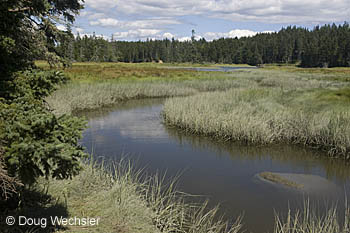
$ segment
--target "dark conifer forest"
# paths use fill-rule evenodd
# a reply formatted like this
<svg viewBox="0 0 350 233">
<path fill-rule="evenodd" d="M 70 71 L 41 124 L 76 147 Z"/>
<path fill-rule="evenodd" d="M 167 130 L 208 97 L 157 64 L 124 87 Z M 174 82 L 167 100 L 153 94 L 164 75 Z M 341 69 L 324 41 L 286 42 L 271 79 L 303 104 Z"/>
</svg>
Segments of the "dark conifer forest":
<svg viewBox="0 0 350 233">
<path fill-rule="evenodd" d="M 346 21 L 343 25 L 332 25 L 316 26 L 312 30 L 294 26 L 283 28 L 278 32 L 270 33 L 260 33 L 252 37 L 232 38 L 222 38 L 211 41 L 207 41 L 203 38 L 196 41 L 193 36 L 191 40 L 182 42 L 173 38 L 173 39 L 138 41 L 117 41 L 113 39 L 107 40 L 95 35 L 82 37 L 79 35 L 75 38 L 71 33 L 70 39 L 61 42 L 57 49 L 59 53 L 70 60 L 82 62 L 88 61 L 103 62 L 150 62 L 154 61 L 173 62 L 213 63 L 242 64 L 258 65 L 271 63 L 290 64 L 297 64 L 303 67 L 350 67 L 350 29 L 349 25 Z"/>
</svg>

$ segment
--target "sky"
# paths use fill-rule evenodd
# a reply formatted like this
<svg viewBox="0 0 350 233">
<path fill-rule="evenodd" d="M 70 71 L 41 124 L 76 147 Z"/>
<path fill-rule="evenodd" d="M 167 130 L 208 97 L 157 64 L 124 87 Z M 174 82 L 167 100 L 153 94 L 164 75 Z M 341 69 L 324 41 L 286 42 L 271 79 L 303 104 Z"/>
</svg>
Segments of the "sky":
<svg viewBox="0 0 350 233">
<path fill-rule="evenodd" d="M 252 36 L 260 32 L 269 32 L 278 31 L 283 27 L 294 25 L 312 29 L 316 25 L 320 25 L 332 23 L 340 24 L 350 21 L 350 0 L 225 0 L 127 0 L 85 0 L 85 7 L 76 18 L 73 31 L 82 35 L 90 35 L 94 32 L 99 36 L 111 39 L 112 35 L 115 40 L 124 40 L 131 41 L 151 39 L 175 38 L 181 41 L 190 39 L 192 30 L 195 30 L 196 39 L 203 37 L 209 41 L 214 39 L 232 37 Z"/>
</svg>

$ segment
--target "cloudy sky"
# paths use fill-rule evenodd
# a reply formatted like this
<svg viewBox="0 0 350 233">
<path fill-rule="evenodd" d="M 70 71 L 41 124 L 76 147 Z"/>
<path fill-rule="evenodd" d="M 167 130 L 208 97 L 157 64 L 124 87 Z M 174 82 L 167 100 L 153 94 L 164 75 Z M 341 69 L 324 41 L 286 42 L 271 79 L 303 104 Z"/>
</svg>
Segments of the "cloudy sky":
<svg viewBox="0 0 350 233">
<path fill-rule="evenodd" d="M 195 0 L 85 0 L 85 8 L 76 19 L 74 31 L 82 34 L 90 34 L 103 35 L 110 38 L 112 34 L 116 40 L 144 40 L 148 38 L 158 39 L 175 37 L 180 40 L 190 39 L 192 29 L 194 29 L 198 38 L 203 37 L 210 40 L 222 37 L 250 36 L 260 32 L 279 31 L 283 26 L 294 25 L 311 28 L 315 25 L 329 23 L 341 24 L 345 21 L 350 21 L 350 0 Z"/>
</svg>

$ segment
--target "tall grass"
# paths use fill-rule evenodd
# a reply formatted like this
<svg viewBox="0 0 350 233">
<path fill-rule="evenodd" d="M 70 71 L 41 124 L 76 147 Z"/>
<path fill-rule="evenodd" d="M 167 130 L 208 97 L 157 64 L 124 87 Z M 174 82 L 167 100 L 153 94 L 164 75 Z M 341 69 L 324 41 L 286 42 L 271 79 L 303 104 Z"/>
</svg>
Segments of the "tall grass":
<svg viewBox="0 0 350 233">
<path fill-rule="evenodd" d="M 342 156 L 346 159 L 350 159 L 350 110 L 347 106 L 347 101 L 332 105 L 324 105 L 315 97 L 319 95 L 310 95 L 310 90 L 296 92 L 282 90 L 278 88 L 265 89 L 257 88 L 255 89 L 234 89 L 224 92 L 205 93 L 189 97 L 168 99 L 165 103 L 163 114 L 166 123 L 183 129 L 192 133 L 208 135 L 225 140 L 232 140 L 244 142 L 250 144 L 293 143 L 326 150 L 330 156 Z M 301 95 L 304 103 L 303 105 L 298 102 Z"/>
<path fill-rule="evenodd" d="M 306 201 L 304 205 L 304 209 L 302 211 L 298 211 L 294 214 L 289 210 L 287 217 L 283 220 L 280 216 L 276 215 L 275 220 L 275 226 L 274 233 L 350 233 L 350 208 L 346 206 L 344 217 L 344 223 L 342 224 L 338 222 L 339 217 L 338 212 L 336 207 L 329 208 L 327 212 L 324 214 L 317 213 L 315 209 L 310 207 L 310 202 Z"/>
<path fill-rule="evenodd" d="M 74 84 L 64 87 L 57 91 L 47 98 L 48 103 L 57 115 L 66 114 L 71 114 L 72 112 L 87 109 L 93 109 L 132 99 L 166 97 L 173 96 L 194 94 L 196 91 L 191 88 L 176 88 L 172 85 L 164 83 L 99 83 L 97 84 Z"/>
<path fill-rule="evenodd" d="M 59 181 L 51 180 L 48 192 L 66 203 L 67 207 L 70 211 L 70 216 L 88 217 L 100 217 L 102 222 L 96 227 L 90 229 L 94 232 L 133 232 L 148 233 L 165 232 L 180 233 L 184 232 L 195 233 L 208 232 L 217 233 L 221 232 L 238 233 L 241 227 L 240 217 L 230 226 L 217 216 L 217 208 L 212 209 L 208 209 L 205 204 L 190 204 L 185 202 L 186 195 L 177 193 L 174 182 L 165 184 L 162 179 L 157 176 L 142 178 L 142 171 L 134 169 L 130 162 L 121 161 L 108 168 L 102 164 L 91 162 L 84 164 L 84 169 L 82 173 L 70 180 Z M 70 227 L 67 232 L 81 232 L 73 227 Z"/>
</svg>

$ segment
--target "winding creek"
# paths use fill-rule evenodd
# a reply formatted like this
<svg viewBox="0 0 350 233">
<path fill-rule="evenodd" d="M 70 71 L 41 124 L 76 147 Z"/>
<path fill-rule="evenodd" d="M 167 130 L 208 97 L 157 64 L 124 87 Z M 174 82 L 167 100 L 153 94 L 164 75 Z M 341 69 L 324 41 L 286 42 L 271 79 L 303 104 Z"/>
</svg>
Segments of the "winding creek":
<svg viewBox="0 0 350 233">
<path fill-rule="evenodd" d="M 119 160 L 122 156 L 137 162 L 137 167 L 144 168 L 147 173 L 152 174 L 159 172 L 169 178 L 179 175 L 178 189 L 190 194 L 201 195 L 210 200 L 210 205 L 220 204 L 220 211 L 229 220 L 243 214 L 244 229 L 255 233 L 272 232 L 274 219 L 274 211 L 285 215 L 289 206 L 296 207 L 302 207 L 304 198 L 309 198 L 312 203 L 325 204 L 337 203 L 341 210 L 346 194 L 350 198 L 350 169 L 342 161 L 326 159 L 322 153 L 299 147 L 286 145 L 263 147 L 248 147 L 233 143 L 218 142 L 205 137 L 190 135 L 173 128 L 169 128 L 162 123 L 161 113 L 164 99 L 147 99 L 145 100 L 133 100 L 112 107 L 81 113 L 88 118 L 89 128 L 85 131 L 81 144 L 96 156 L 103 156 L 105 160 Z M 327 182 L 316 184 L 317 190 L 306 193 L 292 188 L 285 188 L 258 179 L 256 175 L 264 171 L 284 173 L 309 174 L 327 179 L 331 185 L 327 185 Z"/>
</svg>

